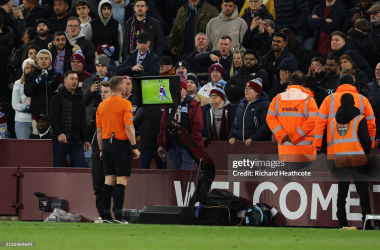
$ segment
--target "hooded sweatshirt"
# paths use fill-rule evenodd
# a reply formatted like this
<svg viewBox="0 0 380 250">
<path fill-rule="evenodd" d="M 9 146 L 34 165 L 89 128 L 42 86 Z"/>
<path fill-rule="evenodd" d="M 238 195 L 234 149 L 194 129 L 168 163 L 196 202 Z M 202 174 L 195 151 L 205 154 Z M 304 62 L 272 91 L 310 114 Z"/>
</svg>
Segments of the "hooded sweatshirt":
<svg viewBox="0 0 380 250">
<path fill-rule="evenodd" d="M 242 43 L 244 35 L 248 28 L 247 24 L 243 19 L 238 17 L 238 12 L 237 7 L 230 18 L 226 19 L 222 13 L 217 17 L 210 20 L 206 27 L 206 35 L 209 42 L 209 47 L 213 50 L 219 50 L 218 45 L 220 37 L 224 35 L 228 35 L 231 37 L 234 50 L 235 51 L 242 49 Z"/>
</svg>

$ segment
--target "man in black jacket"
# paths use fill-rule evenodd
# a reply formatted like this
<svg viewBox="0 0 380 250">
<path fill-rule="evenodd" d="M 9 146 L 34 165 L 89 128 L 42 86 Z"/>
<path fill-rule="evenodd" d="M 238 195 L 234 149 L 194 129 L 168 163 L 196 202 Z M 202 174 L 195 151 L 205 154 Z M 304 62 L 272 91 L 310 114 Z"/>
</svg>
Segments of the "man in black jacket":
<svg viewBox="0 0 380 250">
<path fill-rule="evenodd" d="M 257 78 L 262 78 L 262 91 L 268 93 L 270 89 L 271 85 L 267 71 L 263 69 L 261 65 L 259 65 L 259 55 L 257 51 L 249 49 L 249 50 L 245 51 L 244 56 L 244 64 L 230 79 L 227 83 L 224 89 L 228 98 L 231 103 L 237 104 L 240 100 L 244 98 L 244 94 L 246 83 L 251 80 Z"/>
<path fill-rule="evenodd" d="M 26 48 L 31 45 L 34 45 L 40 48 L 41 49 L 48 49 L 48 44 L 53 40 L 53 36 L 49 33 L 49 29 L 50 23 L 45 19 L 41 19 L 43 18 L 36 20 L 36 32 L 37 36 L 35 36 L 35 38 L 28 43 L 26 44 L 25 48 Z"/>
<path fill-rule="evenodd" d="M 29 138 L 30 139 L 51 139 L 50 131 L 51 127 L 49 121 L 49 119 L 47 115 L 42 114 L 36 117 L 36 118 L 38 134 L 36 135 L 32 133 Z"/>
<path fill-rule="evenodd" d="M 64 32 L 66 29 L 66 25 L 67 21 L 70 16 L 70 14 L 68 14 L 69 4 L 69 0 L 54 0 L 54 14 L 56 15 L 50 18 L 50 25 L 51 23 L 50 29 L 53 34 L 59 31 L 60 31 Z"/>
<path fill-rule="evenodd" d="M 148 8 L 146 0 L 135 1 L 134 7 L 135 15 L 129 18 L 127 22 L 126 22 L 124 39 L 123 52 L 123 58 L 124 58 L 136 49 L 136 39 L 139 33 L 143 31 L 147 32 L 149 35 L 151 40 L 150 48 L 153 52 L 159 56 L 161 56 L 165 49 L 165 45 L 164 36 L 161 25 L 159 21 L 151 17 L 147 13 Z"/>
<path fill-rule="evenodd" d="M 78 75 L 73 71 L 67 71 L 65 74 L 65 84 L 60 86 L 52 98 L 50 107 L 51 111 L 50 116 L 51 132 L 53 151 L 53 167 L 63 167 L 67 155 L 70 155 L 72 161 L 74 166 L 85 168 L 86 164 L 85 160 L 84 153 L 88 151 L 90 147 L 87 130 L 84 105 L 82 99 L 82 92 L 76 89 L 78 84 Z"/>
</svg>

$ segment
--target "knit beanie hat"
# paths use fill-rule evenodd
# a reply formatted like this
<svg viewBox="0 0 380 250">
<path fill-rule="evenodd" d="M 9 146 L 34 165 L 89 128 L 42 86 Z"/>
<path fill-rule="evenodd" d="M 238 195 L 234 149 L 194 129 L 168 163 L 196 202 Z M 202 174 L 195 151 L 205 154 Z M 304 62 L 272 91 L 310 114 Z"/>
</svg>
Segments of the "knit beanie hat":
<svg viewBox="0 0 380 250">
<path fill-rule="evenodd" d="M 315 93 L 318 91 L 318 82 L 316 78 L 311 76 L 306 76 L 306 83 L 305 87 L 306 87 L 310 89 Z"/>
<path fill-rule="evenodd" d="M 356 67 L 356 65 L 353 61 L 349 55 L 343 55 L 341 56 L 339 61 L 343 60 L 341 59 L 346 59 L 346 60 L 350 61 L 353 67 Z"/>
<path fill-rule="evenodd" d="M 103 54 L 99 55 L 98 55 L 95 60 L 95 66 L 99 64 L 103 64 L 104 65 L 108 68 L 109 68 L 109 59 L 107 55 Z"/>
<path fill-rule="evenodd" d="M 246 83 L 246 88 L 249 87 L 256 91 L 259 95 L 260 94 L 262 93 L 262 83 L 260 78 L 255 79 L 251 80 L 250 81 Z"/>
<path fill-rule="evenodd" d="M 198 81 L 199 83 L 197 76 L 193 73 L 188 73 L 186 76 L 187 80 L 191 80 L 197 85 L 198 85 Z"/>
<path fill-rule="evenodd" d="M 214 93 L 218 95 L 225 101 L 225 93 L 224 88 L 222 84 L 223 83 L 218 83 L 211 89 L 210 94 L 210 96 L 213 92 Z"/>
<path fill-rule="evenodd" d="M 31 65 L 30 64 L 35 66 L 36 68 L 36 64 L 34 60 L 30 58 L 29 58 L 25 60 L 24 59 L 22 66 L 23 73 L 25 68 L 27 65 Z"/>
<path fill-rule="evenodd" d="M 0 0 L 0 6 L 7 4 L 10 0 Z"/>
<path fill-rule="evenodd" d="M 186 91 L 187 89 L 187 80 L 185 76 L 184 77 L 184 72 L 181 70 L 179 70 L 176 75 L 179 75 L 180 77 L 180 81 L 181 87 L 185 89 Z"/>
<path fill-rule="evenodd" d="M 77 60 L 81 61 L 84 66 L 85 64 L 85 57 L 82 52 L 82 50 L 78 50 L 76 53 L 72 54 L 71 58 L 70 59 L 70 63 L 73 60 Z"/>
<path fill-rule="evenodd" d="M 34 5 L 39 5 L 39 0 L 25 0 L 28 2 Z"/>
<path fill-rule="evenodd" d="M 211 72 L 214 71 L 219 71 L 221 74 L 223 78 L 224 72 L 222 65 L 218 63 L 216 63 L 212 65 L 209 70 L 209 73 L 211 76 Z"/>
<path fill-rule="evenodd" d="M 175 65 L 175 69 L 176 71 L 178 67 L 181 66 L 185 67 L 187 70 L 188 72 L 190 70 L 189 65 L 186 61 L 178 61 Z"/>
<path fill-rule="evenodd" d="M 49 27 L 50 26 L 50 22 L 46 19 L 42 18 L 38 19 L 36 21 L 36 29 L 40 23 L 44 23 L 45 25 Z M 38 0 L 37 3 L 39 4 Z M 27 1 L 30 2 L 30 0 Z"/>
<path fill-rule="evenodd" d="M 48 54 L 50 58 L 51 63 L 52 61 L 52 56 L 49 50 L 45 49 L 40 50 L 37 54 L 37 62 L 38 60 L 38 59 L 41 53 L 44 54 Z"/>
<path fill-rule="evenodd" d="M 108 56 L 109 59 L 112 55 L 115 49 L 114 46 L 104 45 L 99 45 L 96 50 L 97 54 L 99 55 L 104 54 Z"/>
<path fill-rule="evenodd" d="M 352 76 L 348 74 L 343 74 L 345 75 L 340 76 L 338 83 L 339 86 L 345 84 L 349 84 L 354 85 L 354 81 Z"/>
</svg>

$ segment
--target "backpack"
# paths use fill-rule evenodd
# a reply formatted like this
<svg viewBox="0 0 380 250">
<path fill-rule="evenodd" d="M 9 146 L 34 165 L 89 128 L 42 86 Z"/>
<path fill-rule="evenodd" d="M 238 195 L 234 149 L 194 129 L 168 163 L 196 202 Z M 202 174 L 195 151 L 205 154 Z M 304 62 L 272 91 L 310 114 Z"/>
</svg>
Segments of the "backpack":
<svg viewBox="0 0 380 250">
<path fill-rule="evenodd" d="M 272 218 L 271 213 L 270 211 L 271 207 L 264 203 L 257 203 L 256 205 L 249 208 L 245 214 L 245 224 L 248 226 L 272 226 Z"/>
</svg>

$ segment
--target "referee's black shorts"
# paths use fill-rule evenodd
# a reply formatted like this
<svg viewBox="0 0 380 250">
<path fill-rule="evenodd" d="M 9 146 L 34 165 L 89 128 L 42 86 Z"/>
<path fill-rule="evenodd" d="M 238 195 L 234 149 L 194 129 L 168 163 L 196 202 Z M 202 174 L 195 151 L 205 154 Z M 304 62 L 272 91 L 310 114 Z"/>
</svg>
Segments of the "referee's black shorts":
<svg viewBox="0 0 380 250">
<path fill-rule="evenodd" d="M 131 159 L 130 144 L 129 140 L 119 140 L 114 138 L 112 144 L 109 143 L 109 139 L 103 140 L 102 159 L 103 159 L 104 175 L 116 175 L 117 177 L 126 176 L 131 176 Z"/>
</svg>

